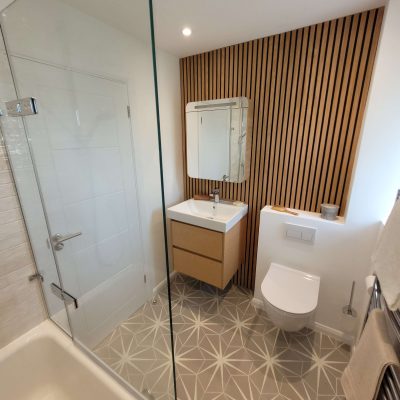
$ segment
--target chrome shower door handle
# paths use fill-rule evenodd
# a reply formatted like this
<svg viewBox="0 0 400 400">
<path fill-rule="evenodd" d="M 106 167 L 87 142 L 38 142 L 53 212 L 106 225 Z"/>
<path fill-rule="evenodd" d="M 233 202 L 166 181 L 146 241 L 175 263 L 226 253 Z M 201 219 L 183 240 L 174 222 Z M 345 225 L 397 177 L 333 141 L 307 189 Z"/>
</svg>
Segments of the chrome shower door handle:
<svg viewBox="0 0 400 400">
<path fill-rule="evenodd" d="M 64 247 L 64 242 L 71 239 L 76 237 L 82 235 L 82 232 L 77 232 L 75 233 L 63 235 L 59 233 L 56 234 L 51 237 L 53 238 L 51 238 L 53 246 L 56 251 L 59 251 L 63 249 Z"/>
</svg>

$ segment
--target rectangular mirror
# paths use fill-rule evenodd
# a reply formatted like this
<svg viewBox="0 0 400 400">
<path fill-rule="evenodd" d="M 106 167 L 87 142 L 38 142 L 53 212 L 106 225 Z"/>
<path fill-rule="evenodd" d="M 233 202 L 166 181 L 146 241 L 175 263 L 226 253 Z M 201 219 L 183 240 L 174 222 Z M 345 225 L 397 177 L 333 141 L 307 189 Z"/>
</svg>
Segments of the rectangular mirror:
<svg viewBox="0 0 400 400">
<path fill-rule="evenodd" d="M 187 163 L 188 175 L 192 178 L 196 178 L 239 183 L 245 181 L 249 175 L 249 168 L 251 141 L 251 112 L 250 101 L 245 97 L 238 97 L 188 103 L 186 107 Z"/>
</svg>

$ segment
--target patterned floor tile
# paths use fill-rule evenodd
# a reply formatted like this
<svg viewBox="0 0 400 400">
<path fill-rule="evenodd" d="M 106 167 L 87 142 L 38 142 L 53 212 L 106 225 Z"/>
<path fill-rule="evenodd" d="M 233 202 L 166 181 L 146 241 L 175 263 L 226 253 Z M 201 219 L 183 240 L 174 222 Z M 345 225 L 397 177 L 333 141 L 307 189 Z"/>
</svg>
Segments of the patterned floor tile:
<svg viewBox="0 0 400 400">
<path fill-rule="evenodd" d="M 254 308 L 251 302 L 252 296 L 250 292 L 232 285 L 222 290 L 177 273 L 171 283 L 177 389 L 178 400 L 344 400 L 340 377 L 349 359 L 350 352 L 347 346 L 331 337 L 308 329 L 293 333 L 284 332 L 274 326 L 264 311 Z M 94 349 L 95 353 L 107 364 L 140 391 L 146 392 L 149 398 L 164 400 L 173 400 L 173 386 L 168 309 L 168 292 L 165 286 L 152 301 L 146 303 L 133 315 L 119 326 Z"/>
</svg>

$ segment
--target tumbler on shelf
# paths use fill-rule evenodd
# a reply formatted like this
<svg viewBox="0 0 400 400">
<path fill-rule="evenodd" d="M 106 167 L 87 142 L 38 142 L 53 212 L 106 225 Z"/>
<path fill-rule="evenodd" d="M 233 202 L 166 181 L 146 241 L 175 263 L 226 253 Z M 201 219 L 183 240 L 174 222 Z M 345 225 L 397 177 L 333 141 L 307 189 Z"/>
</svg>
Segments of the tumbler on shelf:
<svg viewBox="0 0 400 400">
<path fill-rule="evenodd" d="M 321 205 L 321 218 L 328 220 L 336 220 L 337 218 L 338 212 L 339 210 L 339 206 L 332 204 L 326 204 L 326 203 Z"/>
</svg>

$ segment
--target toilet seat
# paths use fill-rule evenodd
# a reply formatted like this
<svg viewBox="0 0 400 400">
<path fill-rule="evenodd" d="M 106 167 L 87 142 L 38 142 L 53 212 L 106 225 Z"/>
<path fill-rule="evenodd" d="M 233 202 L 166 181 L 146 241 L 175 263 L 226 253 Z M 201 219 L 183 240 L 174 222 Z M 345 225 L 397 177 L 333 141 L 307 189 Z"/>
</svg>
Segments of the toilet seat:
<svg viewBox="0 0 400 400">
<path fill-rule="evenodd" d="M 312 313 L 317 308 L 320 279 L 318 276 L 309 274 L 284 266 L 275 263 L 271 263 L 270 267 L 262 283 L 261 290 L 265 300 L 277 309 L 293 315 L 302 315 Z"/>
</svg>

